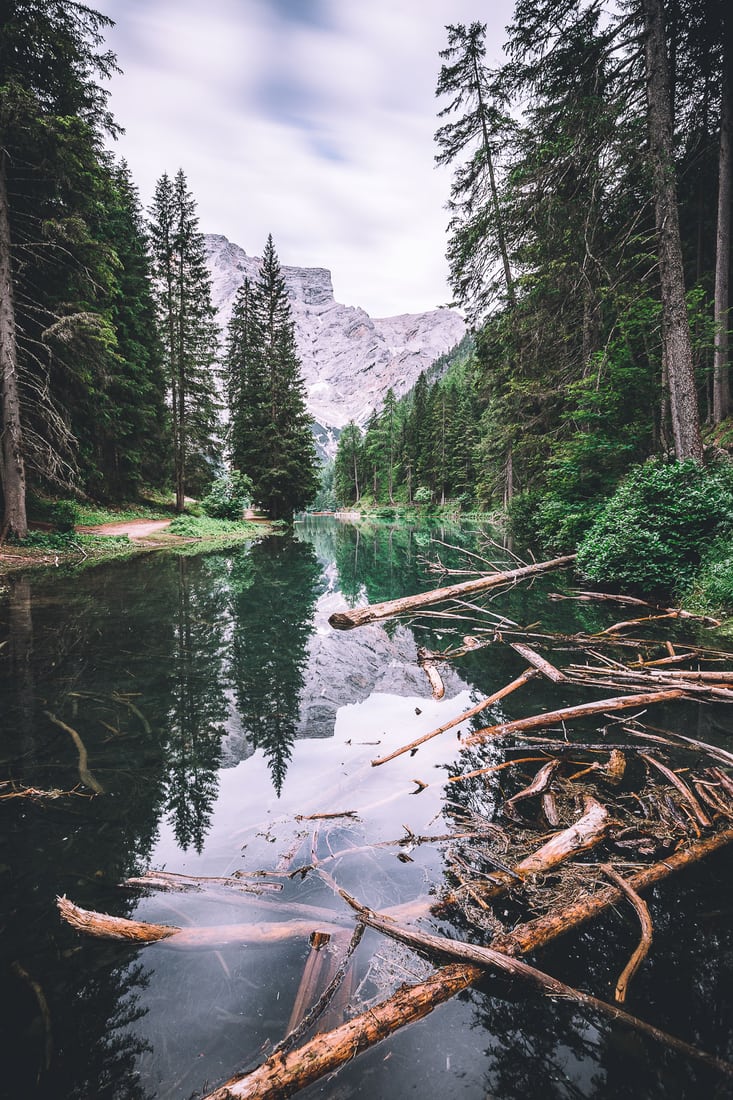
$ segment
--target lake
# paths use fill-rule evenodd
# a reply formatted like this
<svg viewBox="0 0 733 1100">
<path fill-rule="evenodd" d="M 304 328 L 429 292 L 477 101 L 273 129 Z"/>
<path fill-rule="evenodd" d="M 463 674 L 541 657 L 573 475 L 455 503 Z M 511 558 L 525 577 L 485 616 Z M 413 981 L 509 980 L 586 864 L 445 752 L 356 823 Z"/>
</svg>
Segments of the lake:
<svg viewBox="0 0 733 1100">
<path fill-rule="evenodd" d="M 385 521 L 360 524 L 313 516 L 296 525 L 294 535 L 274 535 L 226 553 L 185 556 L 156 553 L 75 573 L 40 573 L 9 579 L 0 606 L 0 750 L 4 796 L 32 788 L 55 796 L 3 797 L 0 864 L 5 1052 L 0 1096 L 156 1100 L 202 1096 L 234 1074 L 257 1065 L 309 1007 L 349 945 L 355 918 L 318 869 L 377 912 L 417 900 L 427 906 L 460 881 L 466 821 L 499 822 L 503 776 L 450 784 L 463 767 L 456 728 L 377 768 L 370 762 L 438 727 L 518 676 L 527 662 L 499 639 L 439 665 L 446 695 L 436 700 L 416 652 L 461 646 L 465 634 L 488 643 L 503 622 L 549 633 L 594 633 L 636 613 L 612 604 L 549 599 L 574 583 L 563 571 L 517 586 L 478 608 L 475 599 L 448 619 L 434 613 L 338 633 L 327 624 L 333 611 L 453 583 L 472 562 L 463 551 L 513 565 L 481 526 L 412 526 Z M 498 1100 L 727 1096 L 731 1083 L 700 1063 L 602 1016 L 490 973 L 480 982 L 300 1093 L 303 1097 Z M 717 1057 L 731 1059 L 731 855 L 727 848 L 648 892 L 654 927 L 653 949 L 631 985 L 626 1009 Z M 607 1000 L 640 934 L 632 909 L 622 906 L 543 949 L 532 961 L 558 978 Z M 325 1030 L 431 974 L 435 966 L 416 953 L 367 928 L 321 1024 Z M 61 920 L 54 899 L 64 895 L 84 909 L 187 929 L 246 924 L 269 930 L 273 942 L 227 942 L 197 949 L 84 937 Z M 462 730 L 604 697 L 603 692 L 536 677 Z M 654 725 L 731 748 L 729 707 L 688 701 L 653 705 Z M 246 891 L 211 882 L 195 893 L 122 886 L 148 869 L 189 876 L 239 878 Z M 308 905 L 338 925 L 327 948 L 314 952 L 303 934 L 278 936 L 277 925 L 304 919 Z M 465 910 L 429 915 L 423 929 L 488 944 L 492 926 L 466 928 Z M 712 632 L 676 622 L 657 626 L 659 638 L 720 645 Z M 471 766 L 500 764 L 506 749 L 498 742 L 470 751 Z M 513 902 L 498 900 L 496 918 L 511 920 Z"/>
</svg>

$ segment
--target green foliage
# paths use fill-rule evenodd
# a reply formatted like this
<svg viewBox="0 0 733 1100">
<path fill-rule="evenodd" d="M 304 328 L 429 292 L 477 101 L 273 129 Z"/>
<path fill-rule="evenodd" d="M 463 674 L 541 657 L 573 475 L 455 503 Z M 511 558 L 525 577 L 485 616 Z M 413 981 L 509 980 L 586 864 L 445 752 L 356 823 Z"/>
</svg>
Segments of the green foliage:
<svg viewBox="0 0 733 1100">
<path fill-rule="evenodd" d="M 432 501 L 432 491 L 426 485 L 420 485 L 415 491 L 413 498 L 415 504 L 419 506 L 429 505 Z"/>
<path fill-rule="evenodd" d="M 733 549 L 730 538 L 723 538 L 715 542 L 705 555 L 701 567 L 695 576 L 689 588 L 684 592 L 682 601 L 685 608 L 702 614 L 719 615 L 733 615 Z"/>
<path fill-rule="evenodd" d="M 230 413 L 229 450 L 232 465 L 251 477 L 253 498 L 274 519 L 289 519 L 313 501 L 318 489 L 318 464 L 295 337 L 290 304 L 282 270 L 270 235 L 267 241 L 258 277 L 253 287 L 246 279 L 236 298 L 228 331 L 225 371 Z"/>
<path fill-rule="evenodd" d="M 729 464 L 708 470 L 691 461 L 672 463 L 651 460 L 643 465 L 635 467 L 613 495 L 579 547 L 577 564 L 581 572 L 595 582 L 616 584 L 650 593 L 680 590 L 688 585 L 712 541 L 733 528 L 733 469 Z"/>
<path fill-rule="evenodd" d="M 58 532 L 64 534 L 73 533 L 78 520 L 78 509 L 76 503 L 71 500 L 58 500 L 51 510 L 52 520 Z"/>
<path fill-rule="evenodd" d="M 233 470 L 212 482 L 206 495 L 201 501 L 201 507 L 207 516 L 218 519 L 231 520 L 241 519 L 244 509 L 250 504 L 252 493 L 252 481 L 238 470 Z"/>
<path fill-rule="evenodd" d="M 174 518 L 168 529 L 171 533 L 185 538 L 202 539 L 232 539 L 250 538 L 262 533 L 262 526 L 258 524 L 232 520 L 215 518 L 210 516 L 193 516 L 184 514 Z"/>
</svg>

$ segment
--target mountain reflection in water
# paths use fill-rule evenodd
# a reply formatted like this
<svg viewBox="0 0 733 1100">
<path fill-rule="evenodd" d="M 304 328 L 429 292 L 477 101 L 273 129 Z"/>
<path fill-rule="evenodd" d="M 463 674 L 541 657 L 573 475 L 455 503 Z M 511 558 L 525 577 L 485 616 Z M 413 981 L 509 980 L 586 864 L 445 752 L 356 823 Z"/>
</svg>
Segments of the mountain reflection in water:
<svg viewBox="0 0 733 1100">
<path fill-rule="evenodd" d="M 184 557 L 148 556 L 71 575 L 39 574 L 10 580 L 0 609 L 1 777 L 18 786 L 70 792 L 59 798 L 3 799 L 0 865 L 7 1051 L 0 1094 L 56 1100 L 162 1100 L 199 1095 L 260 1055 L 285 1032 L 309 951 L 304 941 L 186 953 L 159 944 L 145 948 L 81 937 L 58 920 L 53 899 L 63 893 L 85 908 L 181 926 L 278 920 L 269 904 L 313 904 L 344 917 L 343 907 L 307 868 L 316 858 L 362 901 L 377 908 L 434 894 L 449 873 L 449 846 L 414 839 L 458 832 L 462 813 L 490 811 L 493 786 L 445 783 L 457 753 L 453 731 L 378 769 L 369 760 L 434 728 L 517 675 L 524 664 L 507 646 L 489 647 L 442 668 L 446 697 L 437 703 L 416 658 L 418 644 L 438 650 L 454 638 L 446 624 L 426 616 L 409 624 L 386 623 L 340 634 L 327 625 L 333 610 L 432 588 L 439 579 L 425 568 L 424 556 L 464 565 L 453 545 L 481 549 L 478 530 L 307 519 L 290 535 L 275 535 L 233 552 Z M 724 1095 L 709 1072 L 600 1019 L 490 978 L 302 1095 L 384 1098 L 419 1089 L 423 1099 L 662 1098 Z M 719 1055 L 731 1057 L 729 973 L 733 951 L 725 886 L 730 857 L 725 853 L 655 892 L 655 949 L 634 982 L 633 1011 Z M 639 936 L 631 916 L 610 914 L 567 943 L 559 942 L 543 953 L 542 966 L 562 979 L 605 995 Z M 149 867 L 213 877 L 281 866 L 291 872 L 258 897 L 221 894 L 143 896 L 118 884 Z M 505 593 L 496 608 L 519 623 L 542 620 L 545 630 L 600 630 L 612 620 L 603 605 L 547 603 L 546 592 L 565 583 L 555 577 Z M 369 933 L 360 945 L 351 997 L 361 1007 L 431 969 L 419 957 Z M 489 712 L 493 721 L 551 707 L 550 687 L 536 680 Z M 711 706 L 689 709 L 702 739 L 721 738 L 722 708 Z M 307 818 L 328 810 L 356 815 L 330 821 Z M 499 758 L 489 745 L 476 763 Z"/>
</svg>

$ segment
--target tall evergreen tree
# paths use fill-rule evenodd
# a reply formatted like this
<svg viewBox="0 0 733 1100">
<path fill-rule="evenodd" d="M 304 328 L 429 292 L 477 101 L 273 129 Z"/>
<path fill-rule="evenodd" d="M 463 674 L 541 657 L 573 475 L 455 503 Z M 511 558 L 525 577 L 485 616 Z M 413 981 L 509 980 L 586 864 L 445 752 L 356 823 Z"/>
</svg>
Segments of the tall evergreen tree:
<svg viewBox="0 0 733 1100">
<path fill-rule="evenodd" d="M 60 480 L 72 472 L 74 442 L 68 415 L 57 397 L 67 372 L 76 370 L 77 356 L 71 349 L 80 330 L 94 357 L 98 339 L 104 357 L 111 338 L 87 307 L 107 275 L 89 230 L 89 218 L 99 192 L 101 135 L 115 129 L 106 105 L 107 94 L 96 82 L 116 69 L 113 55 L 100 49 L 109 19 L 72 0 L 7 0 L 0 10 L 0 368 L 0 474 L 4 503 L 3 528 L 22 538 L 27 533 L 26 482 L 28 466 L 42 477 Z"/>
<path fill-rule="evenodd" d="M 211 479 L 211 475 L 220 460 L 218 408 L 213 371 L 218 351 L 218 331 L 211 299 L 211 284 L 205 260 L 204 238 L 199 230 L 195 201 L 188 188 L 185 175 L 180 168 L 172 181 L 165 172 L 156 185 L 151 212 L 150 230 L 157 311 L 171 406 L 176 511 L 183 511 L 186 492 L 200 493 Z"/>
<path fill-rule="evenodd" d="M 497 105 L 485 62 L 485 25 L 475 21 L 468 28 L 461 24 L 447 26 L 448 46 L 439 54 L 445 63 L 441 66 L 436 95 L 452 97 L 438 115 L 446 120 L 435 135 L 440 152 L 435 156 L 438 164 L 452 165 L 460 156 L 468 157 L 455 172 L 449 205 L 451 238 L 448 251 L 452 287 L 460 301 L 468 307 L 474 316 L 481 316 L 494 301 L 499 290 L 494 269 L 497 259 L 500 264 L 506 298 L 513 304 L 515 292 L 498 189 L 495 165 L 496 149 L 512 126 L 510 119 Z"/>
<path fill-rule="evenodd" d="M 318 489 L 317 458 L 295 339 L 294 328 L 284 277 L 270 234 L 255 286 L 241 290 L 229 330 L 227 358 L 230 400 L 231 463 L 251 478 L 256 502 L 274 519 L 290 519 L 294 513 L 312 501 Z"/>
<path fill-rule="evenodd" d="M 170 470 L 169 422 L 165 402 L 166 383 L 151 286 L 151 272 L 146 229 L 137 190 L 125 161 L 111 166 L 108 193 L 101 221 L 101 234 L 114 251 L 113 286 L 107 311 L 115 334 L 114 361 L 106 391 L 107 415 L 100 418 L 98 409 L 90 419 L 96 426 L 97 465 L 102 479 L 102 493 L 118 499 L 134 497 L 142 484 L 161 486 L 167 483 Z"/>
<path fill-rule="evenodd" d="M 356 423 L 352 419 L 344 428 L 339 437 L 336 455 L 334 461 L 334 488 L 337 500 L 341 504 L 357 504 L 361 495 L 360 489 L 362 476 L 361 472 L 363 461 L 362 451 L 363 445 L 362 435 Z"/>
</svg>

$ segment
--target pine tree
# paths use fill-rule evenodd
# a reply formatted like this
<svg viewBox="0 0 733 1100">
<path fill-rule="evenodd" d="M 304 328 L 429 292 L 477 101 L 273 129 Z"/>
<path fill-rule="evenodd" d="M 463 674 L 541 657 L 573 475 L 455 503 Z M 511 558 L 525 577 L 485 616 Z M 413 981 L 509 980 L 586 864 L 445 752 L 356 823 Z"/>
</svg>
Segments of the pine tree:
<svg viewBox="0 0 733 1100">
<path fill-rule="evenodd" d="M 438 164 L 453 164 L 461 155 L 468 158 L 455 172 L 449 205 L 451 238 L 448 251 L 452 287 L 459 300 L 475 317 L 483 314 L 500 291 L 494 267 L 499 261 L 504 293 L 510 304 L 515 301 L 515 293 L 495 168 L 496 149 L 512 126 L 508 116 L 498 108 L 485 63 L 485 25 L 475 21 L 468 28 L 461 24 L 448 26 L 448 45 L 440 54 L 443 61 L 435 95 L 452 97 L 437 117 L 447 119 L 435 135 L 440 152 L 435 156 Z"/>
<path fill-rule="evenodd" d="M 356 424 L 352 419 L 344 428 L 339 437 L 336 455 L 334 461 L 334 488 L 338 502 L 345 505 L 358 503 L 361 494 L 360 487 L 361 483 L 363 458 L 362 453 L 363 444 L 361 432 Z"/>
<path fill-rule="evenodd" d="M 182 512 L 187 491 L 200 495 L 220 461 L 218 409 L 213 372 L 218 350 L 218 331 L 211 299 L 211 282 L 206 265 L 203 235 L 199 232 L 195 201 L 188 188 L 185 174 L 180 168 L 172 182 L 165 172 L 157 183 L 152 205 L 150 230 L 157 311 L 171 406 L 176 510 Z"/>
<path fill-rule="evenodd" d="M 126 161 L 111 166 L 109 190 L 102 220 L 102 234 L 115 251 L 114 282 L 108 313 L 116 338 L 114 367 L 107 388 L 108 415 L 102 423 L 98 414 L 89 418 L 97 427 L 98 464 L 103 481 L 103 493 L 118 499 L 133 498 L 142 484 L 161 486 L 166 483 L 170 468 L 170 445 L 168 417 L 165 402 L 166 385 L 152 293 L 147 235 L 138 195 Z"/>
<path fill-rule="evenodd" d="M 318 489 L 317 458 L 295 339 L 294 326 L 284 278 L 271 236 L 269 235 L 255 285 L 240 292 L 236 312 L 229 329 L 228 354 L 232 463 L 252 480 L 255 501 L 274 519 L 291 519 L 294 512 L 303 508 L 312 501 Z"/>
<path fill-rule="evenodd" d="M 23 538 L 27 532 L 26 479 L 28 470 L 45 479 L 69 482 L 73 473 L 75 442 L 61 394 L 67 373 L 74 374 L 79 360 L 73 345 L 79 333 L 92 362 L 99 353 L 103 359 L 114 336 L 87 307 L 107 277 L 102 257 L 88 230 L 100 186 L 100 153 L 102 134 L 116 129 L 106 106 L 107 93 L 95 82 L 116 70 L 113 54 L 101 52 L 102 31 L 111 21 L 82 4 L 49 0 L 7 0 L 0 11 L 0 377 L 0 474 L 4 503 L 3 529 Z"/>
</svg>

